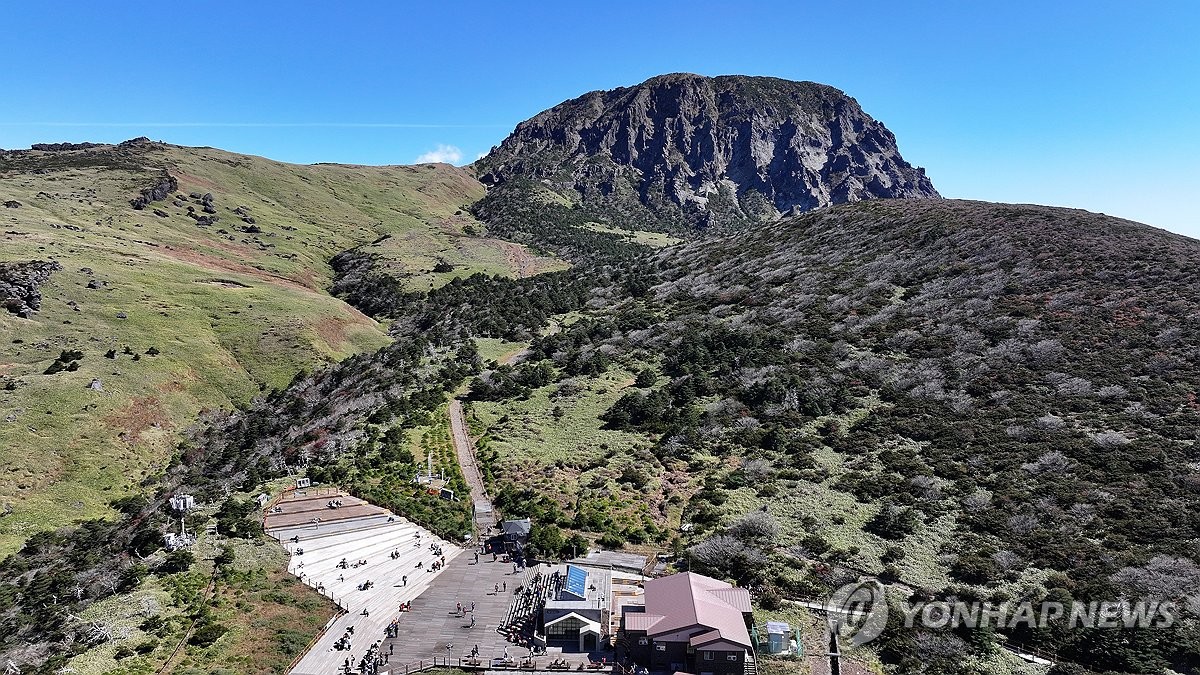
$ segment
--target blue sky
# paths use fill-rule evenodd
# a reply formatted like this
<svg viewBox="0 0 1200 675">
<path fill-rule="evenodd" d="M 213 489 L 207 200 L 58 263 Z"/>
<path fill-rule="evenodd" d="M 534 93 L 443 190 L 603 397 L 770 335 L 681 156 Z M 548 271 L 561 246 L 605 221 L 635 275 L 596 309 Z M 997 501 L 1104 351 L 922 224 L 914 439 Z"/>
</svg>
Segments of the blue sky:
<svg viewBox="0 0 1200 675">
<path fill-rule="evenodd" d="M 18 148 L 46 141 L 117 141 L 140 135 L 186 145 L 207 145 L 294 162 L 411 163 L 444 145 L 456 147 L 464 164 L 495 145 L 521 120 L 585 91 L 631 85 L 659 73 L 756 74 L 827 83 L 848 92 L 895 133 L 906 160 L 924 166 L 943 196 L 1078 207 L 1113 214 L 1200 237 L 1200 217 L 1192 203 L 1200 184 L 1200 2 L 965 2 L 544 2 L 293 2 L 6 2 L 4 59 L 0 67 L 0 148 Z"/>
</svg>

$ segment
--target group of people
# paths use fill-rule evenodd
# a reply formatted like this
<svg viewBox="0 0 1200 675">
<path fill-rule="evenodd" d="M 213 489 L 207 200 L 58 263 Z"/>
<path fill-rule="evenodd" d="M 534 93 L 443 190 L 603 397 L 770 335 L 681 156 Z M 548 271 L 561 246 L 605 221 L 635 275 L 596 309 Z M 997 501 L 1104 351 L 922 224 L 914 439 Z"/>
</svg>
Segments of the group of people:
<svg viewBox="0 0 1200 675">
<path fill-rule="evenodd" d="M 349 651 L 352 647 L 352 640 L 354 632 L 354 626 L 347 626 L 346 630 L 342 636 L 334 643 L 334 649 L 341 651 Z"/>
<path fill-rule="evenodd" d="M 378 641 L 370 646 L 366 653 L 357 665 L 357 672 L 361 675 L 374 675 L 379 672 L 379 666 L 389 663 L 391 652 L 383 653 L 381 650 L 381 642 Z M 343 672 L 348 675 L 354 672 L 352 668 L 353 660 L 352 656 L 346 659 L 343 665 Z"/>
<path fill-rule="evenodd" d="M 343 504 L 341 499 L 336 499 L 334 500 L 329 500 L 327 503 L 327 508 L 332 509 L 336 509 L 342 507 Z"/>
<path fill-rule="evenodd" d="M 339 562 L 335 567 L 339 569 L 357 568 L 368 564 L 366 559 L 359 560 L 354 563 L 348 563 L 347 558 L 342 558 Z"/>
</svg>

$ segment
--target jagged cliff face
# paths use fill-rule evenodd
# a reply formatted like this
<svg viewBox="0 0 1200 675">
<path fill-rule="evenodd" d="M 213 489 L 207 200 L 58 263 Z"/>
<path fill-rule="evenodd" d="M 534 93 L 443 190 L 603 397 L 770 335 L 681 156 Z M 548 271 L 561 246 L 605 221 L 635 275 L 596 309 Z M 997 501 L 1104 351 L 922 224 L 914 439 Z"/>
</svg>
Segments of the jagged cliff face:
<svg viewBox="0 0 1200 675">
<path fill-rule="evenodd" d="M 633 87 L 588 93 L 550 109 L 521 124 L 503 143 L 475 165 L 482 181 L 492 186 L 519 179 L 539 180 L 557 192 L 621 212 L 642 207 L 661 219 L 708 225 L 764 220 L 833 204 L 879 198 L 935 198 L 939 196 L 922 169 L 910 165 L 899 154 L 892 132 L 862 111 L 856 101 L 830 86 L 762 77 L 664 75 Z"/>
</svg>

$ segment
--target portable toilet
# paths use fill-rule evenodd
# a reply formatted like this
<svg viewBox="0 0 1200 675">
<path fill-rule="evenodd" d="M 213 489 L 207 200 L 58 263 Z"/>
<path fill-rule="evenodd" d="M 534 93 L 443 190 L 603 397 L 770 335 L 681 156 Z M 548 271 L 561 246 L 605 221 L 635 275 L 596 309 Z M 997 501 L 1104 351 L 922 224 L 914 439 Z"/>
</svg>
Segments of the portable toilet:
<svg viewBox="0 0 1200 675">
<path fill-rule="evenodd" d="M 788 636 L 790 632 L 790 625 L 785 622 L 767 622 L 768 644 L 768 654 L 781 654 L 787 651 L 788 647 Z"/>
</svg>

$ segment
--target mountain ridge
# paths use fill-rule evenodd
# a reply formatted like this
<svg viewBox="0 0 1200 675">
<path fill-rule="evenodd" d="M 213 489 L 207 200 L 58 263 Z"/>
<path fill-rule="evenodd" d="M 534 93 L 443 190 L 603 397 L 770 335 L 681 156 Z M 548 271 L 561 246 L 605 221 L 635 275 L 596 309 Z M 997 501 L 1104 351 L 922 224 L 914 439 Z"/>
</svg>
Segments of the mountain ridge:
<svg viewBox="0 0 1200 675">
<path fill-rule="evenodd" d="M 865 113 L 853 98 L 829 85 L 776 78 L 734 75 L 711 77 L 678 73 L 657 76 L 637 85 L 587 93 L 546 110 L 519 124 L 509 137 L 473 165 L 483 183 L 497 187 L 515 179 L 537 180 L 575 201 L 643 221 L 665 220 L 680 225 L 715 227 L 746 225 L 837 203 L 876 198 L 940 198 L 924 171 L 901 158 L 892 132 Z"/>
</svg>

